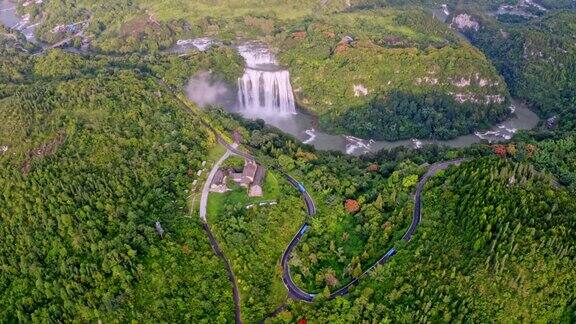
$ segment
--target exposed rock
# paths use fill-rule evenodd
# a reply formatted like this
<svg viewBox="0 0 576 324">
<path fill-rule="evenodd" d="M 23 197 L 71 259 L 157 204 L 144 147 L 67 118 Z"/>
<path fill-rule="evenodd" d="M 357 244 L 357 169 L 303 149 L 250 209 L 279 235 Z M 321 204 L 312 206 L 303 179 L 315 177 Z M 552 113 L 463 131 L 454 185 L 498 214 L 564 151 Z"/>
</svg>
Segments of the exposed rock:
<svg viewBox="0 0 576 324">
<path fill-rule="evenodd" d="M 353 43 L 354 41 L 354 39 L 350 36 L 345 36 L 341 39 L 340 44 L 347 44 L 349 45 Z"/>
<path fill-rule="evenodd" d="M 483 101 L 477 94 L 471 93 L 457 93 L 453 95 L 454 100 L 460 103 L 464 103 L 468 102 L 481 104 L 480 103 L 487 105 L 503 103 L 506 98 L 501 95 L 488 95 L 484 96 Z"/>
<path fill-rule="evenodd" d="M 177 39 L 176 45 L 184 47 L 192 45 L 193 46 L 198 50 L 202 52 L 208 50 L 210 47 L 215 46 L 220 44 L 219 42 L 211 38 L 207 37 L 201 37 L 201 38 L 178 40 Z"/>
<path fill-rule="evenodd" d="M 337 45 L 334 51 L 336 54 L 345 52 L 352 44 L 354 41 L 354 39 L 350 36 L 344 36 L 341 40 Z"/>
<path fill-rule="evenodd" d="M 453 20 L 451 26 L 461 31 L 463 31 L 471 29 L 475 31 L 478 31 L 480 27 L 480 24 L 476 21 L 469 15 L 465 13 L 462 13 L 453 18 Z"/>
<path fill-rule="evenodd" d="M 461 103 L 470 102 L 474 103 L 478 103 L 478 100 L 475 94 L 469 93 L 456 93 L 458 94 L 454 94 L 453 97 L 454 98 L 456 102 Z"/>
<path fill-rule="evenodd" d="M 368 90 L 364 85 L 360 84 L 359 85 L 355 85 L 353 86 L 354 88 L 355 97 L 365 96 L 368 95 Z"/>
<path fill-rule="evenodd" d="M 494 103 L 503 103 L 505 99 L 503 96 L 499 95 L 486 95 L 485 98 L 485 103 L 488 105 Z"/>
<path fill-rule="evenodd" d="M 25 1 L 22 5 L 23 7 L 27 7 L 33 4 L 42 4 L 43 2 L 43 0 L 27 0 L 29 1 Z"/>
<path fill-rule="evenodd" d="M 471 80 L 470 79 L 462 78 L 459 80 L 457 80 L 453 82 L 453 85 L 460 88 L 466 87 L 470 85 L 471 84 Z"/>
<path fill-rule="evenodd" d="M 415 84 L 418 85 L 424 84 L 431 85 L 433 86 L 438 84 L 439 82 L 440 81 L 436 78 L 425 77 L 421 78 L 417 78 L 415 81 Z"/>
</svg>

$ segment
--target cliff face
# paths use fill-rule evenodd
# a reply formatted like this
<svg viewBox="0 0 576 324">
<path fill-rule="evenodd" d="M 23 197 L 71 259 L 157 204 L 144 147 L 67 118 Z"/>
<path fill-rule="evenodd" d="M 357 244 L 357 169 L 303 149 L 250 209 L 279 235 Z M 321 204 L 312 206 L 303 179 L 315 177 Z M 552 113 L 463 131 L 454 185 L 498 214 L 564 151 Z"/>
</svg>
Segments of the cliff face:
<svg viewBox="0 0 576 324">
<path fill-rule="evenodd" d="M 447 105 L 467 105 L 463 111 L 475 110 L 480 117 L 474 122 L 487 124 L 504 111 L 509 97 L 504 80 L 499 76 L 496 70 L 481 52 L 464 41 L 446 25 L 435 20 L 432 16 L 420 11 L 403 11 L 381 10 L 377 11 L 336 15 L 328 20 L 320 20 L 310 23 L 305 29 L 306 37 L 291 37 L 282 41 L 280 57 L 282 63 L 289 67 L 298 102 L 319 116 L 323 126 L 335 130 L 353 130 L 345 124 L 342 116 L 347 115 L 345 123 L 359 124 L 363 122 L 371 123 L 378 134 L 390 126 L 386 123 L 363 119 L 369 115 L 360 112 L 376 99 L 385 101 L 393 93 L 404 93 L 408 96 L 434 96 L 448 99 Z M 350 42 L 340 40 L 350 35 Z M 454 109 L 455 113 L 459 114 L 459 109 Z M 353 113 L 356 108 L 359 112 Z"/>
</svg>

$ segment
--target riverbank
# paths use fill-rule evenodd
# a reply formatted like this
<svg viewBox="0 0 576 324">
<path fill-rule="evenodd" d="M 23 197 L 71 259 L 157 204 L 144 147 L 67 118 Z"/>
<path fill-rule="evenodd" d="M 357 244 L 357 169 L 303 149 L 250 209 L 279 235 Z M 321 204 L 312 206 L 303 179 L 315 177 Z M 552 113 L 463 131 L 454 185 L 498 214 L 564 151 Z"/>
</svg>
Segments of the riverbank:
<svg viewBox="0 0 576 324">
<path fill-rule="evenodd" d="M 491 143 L 509 141 L 518 131 L 534 129 L 539 121 L 539 117 L 524 104 L 518 100 L 514 100 L 511 109 L 512 116 L 505 121 L 494 126 L 488 130 L 480 131 L 448 140 L 420 139 L 412 139 L 396 141 L 377 141 L 369 139 L 363 139 L 347 135 L 336 135 L 325 132 L 317 127 L 316 118 L 309 113 L 298 108 L 295 114 L 274 114 L 238 109 L 237 100 L 237 89 L 205 71 L 191 77 L 186 88 L 188 98 L 202 107 L 215 106 L 221 106 L 232 112 L 237 113 L 248 119 L 262 119 L 267 123 L 293 136 L 305 144 L 309 144 L 320 150 L 338 151 L 354 155 L 359 155 L 402 146 L 416 148 L 431 144 L 444 145 L 457 148 L 462 148 L 485 141 Z"/>
</svg>

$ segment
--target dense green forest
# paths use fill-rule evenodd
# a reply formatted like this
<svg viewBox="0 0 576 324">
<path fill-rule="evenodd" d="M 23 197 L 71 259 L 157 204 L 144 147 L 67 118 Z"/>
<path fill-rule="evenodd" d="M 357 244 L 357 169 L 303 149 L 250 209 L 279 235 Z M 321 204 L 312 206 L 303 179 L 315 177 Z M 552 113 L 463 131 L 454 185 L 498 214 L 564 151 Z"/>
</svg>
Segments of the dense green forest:
<svg viewBox="0 0 576 324">
<path fill-rule="evenodd" d="M 575 317 L 574 306 L 574 228 L 576 205 L 571 200 L 574 190 L 570 189 L 575 168 L 573 161 L 573 139 L 513 144 L 504 147 L 505 160 L 495 158 L 499 146 L 477 146 L 464 150 L 449 150 L 433 146 L 417 152 L 401 148 L 360 159 L 317 152 L 310 147 L 298 145 L 291 138 L 258 122 L 232 121 L 221 111 L 211 111 L 212 119 L 228 130 L 242 129 L 246 145 L 301 180 L 315 197 L 320 213 L 311 220 L 312 228 L 298 248 L 290 265 L 294 278 L 302 288 L 325 296 L 358 275 L 389 247 L 396 246 L 401 251 L 391 263 L 378 269 L 355 289 L 350 297 L 312 304 L 289 302 L 286 309 L 270 322 L 291 322 L 304 318 L 312 322 L 401 321 L 503 320 L 530 320 L 543 318 L 552 321 L 566 322 Z M 270 268 L 257 270 L 255 265 L 273 254 L 278 258 L 282 251 L 268 236 L 276 237 L 278 222 L 288 222 L 285 228 L 295 228 L 303 219 L 303 211 L 264 207 L 250 211 L 243 209 L 243 204 L 236 203 L 227 208 L 225 215 L 238 215 L 234 222 L 217 223 L 228 228 L 223 240 L 246 238 L 257 227 L 259 238 L 252 244 L 231 247 L 232 254 L 241 254 L 244 261 L 240 269 L 251 269 L 253 285 L 272 275 Z M 409 195 L 422 171 L 418 164 L 455 158 L 462 154 L 479 159 L 440 174 L 427 186 L 424 202 L 423 222 L 411 244 L 397 243 L 411 216 L 413 206 Z M 268 296 L 280 296 L 279 284 L 268 284 L 250 292 Z M 252 315 L 260 304 L 272 309 L 271 298 L 257 299 L 245 310 Z M 359 209 L 349 212 L 343 202 L 350 199 L 357 202 Z M 265 244 L 270 248 L 257 251 L 253 244 Z M 280 241 L 286 243 L 291 238 L 284 236 Z M 280 281 L 277 270 L 273 283 Z M 542 295 L 532 293 L 543 289 Z M 532 274 L 533 267 L 540 269 Z"/>
<path fill-rule="evenodd" d="M 559 115 L 559 125 L 560 129 L 573 132 L 576 128 L 574 121 L 576 102 L 576 47 L 575 43 L 576 27 L 574 23 L 576 15 L 573 11 L 555 11 L 525 23 L 515 24 L 503 24 L 485 16 L 481 21 L 482 28 L 477 32 L 472 31 L 466 32 L 473 43 L 484 51 L 491 59 L 502 74 L 510 88 L 513 95 L 524 99 L 537 108 L 542 117 L 548 118 Z"/>
<path fill-rule="evenodd" d="M 458 168 L 452 168 L 434 179 L 428 186 L 424 199 L 424 222 L 411 243 L 403 248 L 390 263 L 374 272 L 373 279 L 362 284 L 353 292 L 352 298 L 339 298 L 330 302 L 314 304 L 293 304 L 274 321 L 279 322 L 305 318 L 312 322 L 334 322 L 339 323 L 365 321 L 403 322 L 498 321 L 524 321 L 569 322 L 575 318 L 574 281 L 575 240 L 574 231 L 576 207 L 571 195 L 564 189 L 555 187 L 550 177 L 537 172 L 529 165 L 496 160 L 492 158 L 468 163 Z"/>
<path fill-rule="evenodd" d="M 508 114 L 509 96 L 505 83 L 484 55 L 461 39 L 459 35 L 421 8 L 364 10 L 360 5 L 365 1 L 348 2 L 342 1 L 319 2 L 307 0 L 289 4 L 279 0 L 262 12 L 257 1 L 244 1 L 232 4 L 224 1 L 205 3 L 200 1 L 193 4 L 158 2 L 105 3 L 76 1 L 73 7 L 57 1 L 25 8 L 45 21 L 38 30 L 41 40 L 51 43 L 72 33 L 53 33 L 52 27 L 74 22 L 88 21 L 84 36 L 73 41 L 76 47 L 88 38 L 92 50 L 105 53 L 154 52 L 169 48 L 179 39 L 209 35 L 228 42 L 248 38 L 259 38 L 278 48 L 280 61 L 290 69 L 299 105 L 318 116 L 320 126 L 330 131 L 378 139 L 395 140 L 417 137 L 422 138 L 448 139 L 487 127 L 505 118 Z M 416 112 L 423 103 L 429 108 L 423 113 Z M 419 128 L 414 120 L 426 123 L 426 128 Z M 397 100 L 397 93 L 411 100 Z"/>
<path fill-rule="evenodd" d="M 305 220 L 311 223 L 311 231 L 295 254 L 290 264 L 294 278 L 301 287 L 312 292 L 334 291 L 355 278 L 382 256 L 382 251 L 401 236 L 411 220 L 410 193 L 422 171 L 416 164 L 409 162 L 397 163 L 391 168 L 381 169 L 372 163 L 352 157 L 315 151 L 312 147 L 300 145 L 293 139 L 259 122 L 247 122 L 237 117 L 233 119 L 221 110 L 210 110 L 210 116 L 213 121 L 229 131 L 242 130 L 245 145 L 258 154 L 258 158 L 289 173 L 305 184 L 314 197 L 319 213 L 312 218 L 306 218 L 303 203 L 296 190 L 277 173 L 268 175 L 276 178 L 282 194 L 275 197 L 278 205 L 249 208 L 245 207 L 258 202 L 234 192 L 219 198 L 218 194 L 212 194 L 210 199 L 215 199 L 212 220 L 215 233 L 220 238 L 238 276 L 242 295 L 244 318 L 251 322 L 258 321 L 283 302 L 287 293 L 282 283 L 277 262 L 293 235 Z M 352 201 L 359 206 L 358 210 L 349 210 L 347 206 Z M 269 186 L 264 188 L 264 192 L 275 191 Z"/>
<path fill-rule="evenodd" d="M 296 93 L 301 105 L 319 116 L 320 125 L 329 130 L 367 137 L 392 140 L 414 137 L 447 139 L 470 132 L 502 119 L 507 113 L 508 95 L 505 84 L 489 61 L 477 50 L 464 42 L 450 29 L 421 10 L 397 11 L 368 11 L 335 15 L 327 19 L 318 19 L 307 21 L 293 27 L 292 33 L 279 41 L 281 47 L 280 58 L 290 68 Z M 424 130 L 415 125 L 421 120 L 427 126 Z M 344 41 L 342 37 L 351 37 L 352 42 Z M 427 108 L 424 112 L 420 108 L 423 102 Z"/>
<path fill-rule="evenodd" d="M 139 58 L 85 58 L 57 51 L 33 59 L 8 50 L 1 60 L 2 75 L 14 76 L 1 79 L 3 92 L 0 101 L 0 112 L 4 118 L 0 128 L 0 146 L 5 147 L 0 154 L 0 207 L 0 232 L 5 241 L 0 248 L 0 318 L 7 321 L 138 320 L 202 321 L 210 318 L 225 321 L 233 319 L 231 291 L 221 262 L 213 253 L 196 217 L 189 216 L 186 194 L 214 139 L 210 133 L 188 114 L 174 96 L 159 85 L 152 72 L 168 81 L 181 83 L 176 73 L 187 73 L 177 67 L 192 69 L 203 62 L 154 59 L 154 66 Z M 160 221 L 165 231 L 164 238 L 160 238 L 154 228 L 155 221 Z M 218 54 L 212 53 L 205 62 L 219 61 Z"/>
<path fill-rule="evenodd" d="M 234 323 L 234 297 L 225 264 L 214 252 L 198 215 L 199 195 L 212 165 L 225 151 L 213 132 L 240 134 L 242 147 L 269 169 L 263 183 L 264 197 L 247 197 L 245 188 L 233 185 L 229 193 L 208 195 L 208 222 L 235 275 L 244 323 L 467 322 L 538 322 L 571 323 L 576 322 L 576 123 L 576 26 L 573 0 L 536 1 L 550 10 L 529 9 L 533 16 L 493 15 L 502 4 L 517 5 L 517 0 L 335 0 L 273 0 L 123 1 L 54 0 L 19 3 L 18 14 L 30 13 L 40 41 L 54 44 L 78 31 L 52 32 L 56 26 L 85 21 L 86 28 L 70 45 L 91 44 L 82 55 L 56 49 L 38 53 L 40 45 L 30 44 L 21 32 L 0 27 L 0 322 L 163 322 Z M 428 145 L 416 150 L 404 146 L 359 157 L 317 150 L 258 120 L 248 120 L 215 107 L 203 111 L 184 99 L 184 84 L 198 71 L 209 71 L 232 85 L 244 73 L 243 61 L 232 45 L 251 39 L 267 42 L 291 73 L 298 104 L 318 116 L 320 126 L 331 131 L 389 140 L 415 137 L 445 139 L 486 127 L 507 117 L 511 95 L 525 100 L 545 118 L 558 116 L 558 125 L 542 123 L 534 130 L 517 134 L 508 144 L 480 143 L 462 149 Z M 415 186 L 432 163 L 465 157 L 464 164 L 442 171 L 430 179 L 423 191 L 422 221 L 410 243 L 400 240 L 413 219 Z M 288 267 L 297 286 L 318 295 L 311 304 L 288 299 L 279 258 L 304 221 L 311 226 L 293 252 Z M 205 52 L 168 53 L 177 39 L 212 36 L 224 43 Z M 357 278 L 393 246 L 399 253 L 362 279 L 348 296 L 327 300 L 327 295 Z M 308 217 L 301 194 L 285 180 L 284 171 L 303 183 L 313 199 L 318 213 Z M 480 24 L 478 30 L 454 31 L 448 24 L 461 12 Z M 445 3 L 451 14 L 446 25 L 429 14 Z M 235 156 L 223 164 L 238 169 L 245 161 Z"/>
</svg>

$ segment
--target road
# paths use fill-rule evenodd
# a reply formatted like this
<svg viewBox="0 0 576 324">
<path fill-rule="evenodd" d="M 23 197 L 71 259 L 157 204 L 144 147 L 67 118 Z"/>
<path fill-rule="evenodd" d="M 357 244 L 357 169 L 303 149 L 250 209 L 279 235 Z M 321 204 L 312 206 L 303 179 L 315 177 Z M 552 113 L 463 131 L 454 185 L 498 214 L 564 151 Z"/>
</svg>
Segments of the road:
<svg viewBox="0 0 576 324">
<path fill-rule="evenodd" d="M 212 247 L 216 254 L 224 261 L 228 275 L 229 280 L 232 284 L 233 294 L 233 298 L 235 306 L 235 324 L 242 324 L 241 315 L 240 296 L 235 275 L 234 274 L 230 263 L 218 244 L 216 239 L 213 234 L 207 222 L 203 222 L 202 225 L 207 234 Z"/>
<path fill-rule="evenodd" d="M 241 156 L 247 159 L 256 160 L 251 154 L 238 150 L 236 146 L 230 144 L 223 139 L 219 132 L 200 118 L 201 123 L 213 132 L 218 142 L 226 147 L 227 151 L 223 156 L 215 165 L 211 171 L 203 189 L 204 203 L 201 202 L 200 215 L 214 251 L 225 261 L 230 280 L 233 286 L 234 299 L 236 311 L 236 323 L 241 323 L 240 300 L 236 280 L 229 262 L 220 248 L 210 229 L 206 220 L 206 207 L 209 188 L 215 173 L 221 163 L 231 154 Z M 288 264 L 291 257 L 291 254 L 309 228 L 309 224 L 305 222 L 293 238 L 286 248 L 281 258 L 282 276 L 283 281 L 288 291 L 289 297 L 296 300 L 311 302 L 315 299 L 316 294 L 306 292 L 300 288 L 293 282 Z M 445 169 L 453 165 L 459 165 L 467 159 L 458 159 L 454 160 L 437 163 L 430 166 L 425 174 L 419 181 L 416 187 L 414 198 L 415 205 L 411 224 L 403 236 L 402 240 L 409 242 L 412 238 L 417 228 L 421 221 L 421 196 L 425 185 L 429 178 L 433 176 L 440 171 Z M 360 276 L 331 294 L 328 299 L 331 299 L 348 294 L 351 287 L 356 285 L 360 279 L 364 277 L 375 268 L 388 262 L 396 253 L 395 249 L 391 248 L 377 261 Z M 299 191 L 305 202 L 308 216 L 311 217 L 316 214 L 316 207 L 312 198 L 302 184 L 292 177 L 281 170 L 277 170 L 282 173 L 290 184 Z M 186 106 L 189 106 L 183 100 L 176 96 L 179 101 Z M 189 108 L 188 113 L 195 115 L 195 113 Z M 275 312 L 282 309 L 281 305 Z M 162 82 L 159 83 L 165 86 Z"/>
<path fill-rule="evenodd" d="M 293 282 L 288 264 L 293 250 L 298 244 L 308 229 L 308 224 L 304 223 L 287 247 L 281 259 L 281 264 L 283 276 L 283 282 L 288 290 L 289 296 L 293 299 L 308 302 L 314 301 L 315 294 L 309 293 L 301 289 Z M 402 240 L 409 242 L 412 238 L 417 228 L 421 221 L 421 196 L 425 185 L 429 178 L 441 171 L 453 165 L 460 165 L 465 159 L 454 160 L 437 163 L 430 166 L 424 176 L 422 176 L 417 185 L 414 196 L 414 207 L 413 216 L 411 224 L 403 236 Z M 387 262 L 396 254 L 396 250 L 393 248 L 389 250 L 377 261 L 361 275 L 331 294 L 327 299 L 331 299 L 348 294 L 351 287 L 356 285 L 359 281 L 379 265 L 383 265 Z M 313 201 L 307 191 L 301 192 L 306 203 L 309 217 L 317 213 Z M 288 175 L 286 175 L 288 180 L 295 188 L 299 190 L 298 182 Z"/>
<path fill-rule="evenodd" d="M 224 262 L 228 274 L 229 280 L 232 284 L 233 296 L 235 307 L 235 323 L 242 323 L 241 316 L 241 307 L 240 296 L 237 284 L 237 281 L 229 261 L 223 252 L 211 230 L 207 220 L 207 205 L 210 187 L 214 177 L 223 162 L 232 154 L 230 150 L 227 150 L 218 161 L 213 166 L 207 178 L 202 191 L 200 203 L 200 210 L 199 212 L 203 227 L 206 232 L 212 247 L 215 252 Z"/>
<path fill-rule="evenodd" d="M 455 160 L 447 161 L 434 164 L 430 166 L 425 174 L 419 181 L 417 185 L 414 197 L 414 209 L 412 222 L 410 226 L 402 238 L 403 240 L 408 242 L 410 241 L 418 226 L 421 221 L 421 195 L 424 187 L 429 178 L 433 176 L 439 172 L 439 171 L 444 170 L 453 165 L 460 165 L 466 159 L 457 159 Z"/>
<path fill-rule="evenodd" d="M 200 215 L 200 219 L 205 223 L 207 223 L 207 205 L 210 187 L 217 172 L 223 162 L 230 157 L 231 153 L 228 149 L 222 156 L 214 165 L 209 174 L 204 185 L 201 196 L 200 203 L 200 209 L 199 213 Z"/>
</svg>

